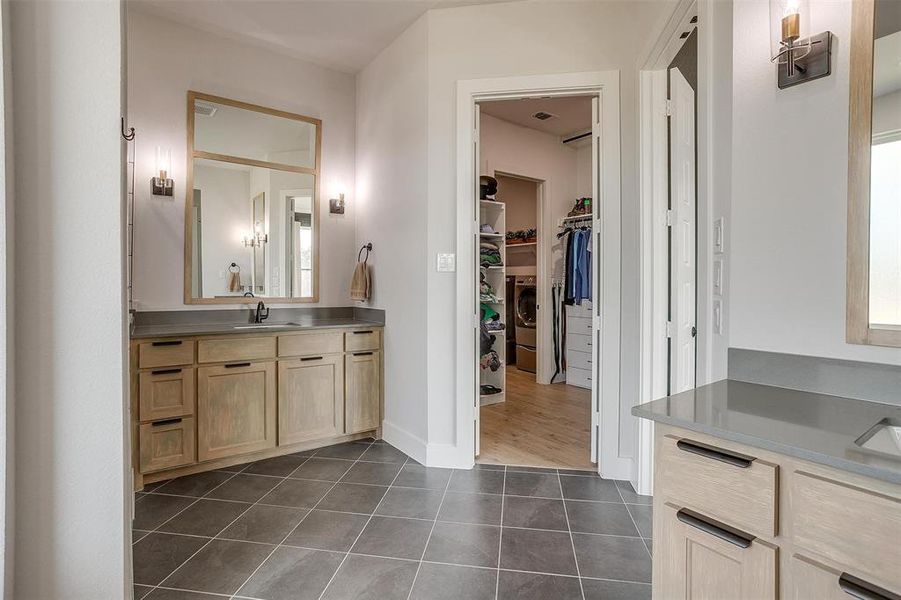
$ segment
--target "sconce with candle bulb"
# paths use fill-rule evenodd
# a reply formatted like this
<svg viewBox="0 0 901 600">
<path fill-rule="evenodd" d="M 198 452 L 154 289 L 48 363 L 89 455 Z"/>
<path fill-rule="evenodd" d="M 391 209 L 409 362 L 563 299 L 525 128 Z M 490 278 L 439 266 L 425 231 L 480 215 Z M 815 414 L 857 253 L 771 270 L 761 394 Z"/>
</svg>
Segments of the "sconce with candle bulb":
<svg viewBox="0 0 901 600">
<path fill-rule="evenodd" d="M 828 31 L 812 35 L 808 34 L 810 10 L 809 0 L 769 0 L 770 15 L 771 61 L 777 65 L 777 86 L 782 89 L 831 75 L 831 48 L 832 34 Z"/>
<path fill-rule="evenodd" d="M 243 243 L 245 247 L 262 247 L 263 243 L 268 243 L 268 234 L 264 233 L 263 228 L 263 223 L 257 220 L 254 224 L 253 236 L 244 236 Z"/>
<path fill-rule="evenodd" d="M 345 194 L 343 185 L 334 180 L 331 185 L 329 205 L 329 210 L 330 214 L 337 214 L 341 215 L 345 214 Z"/>
<path fill-rule="evenodd" d="M 174 182 L 168 175 L 171 163 L 171 154 L 170 150 L 157 147 L 156 152 L 156 171 L 159 175 L 151 178 L 151 186 L 152 194 L 158 196 L 174 196 Z"/>
</svg>

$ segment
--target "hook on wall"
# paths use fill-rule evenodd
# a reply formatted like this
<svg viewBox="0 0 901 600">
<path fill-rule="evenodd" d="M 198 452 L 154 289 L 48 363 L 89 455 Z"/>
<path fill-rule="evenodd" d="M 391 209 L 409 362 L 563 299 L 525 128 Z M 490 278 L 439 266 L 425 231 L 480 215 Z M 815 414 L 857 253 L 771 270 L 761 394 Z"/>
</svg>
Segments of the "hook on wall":
<svg viewBox="0 0 901 600">
<path fill-rule="evenodd" d="M 136 133 L 134 128 L 130 127 L 126 133 L 124 116 L 120 118 L 121 128 L 121 133 L 123 137 L 126 141 L 133 141 L 135 137 Z"/>
<path fill-rule="evenodd" d="M 358 262 L 360 262 L 361 257 L 364 250 L 366 251 L 366 256 L 364 261 L 368 260 L 369 255 L 373 248 L 373 244 L 370 242 L 361 247 L 358 253 Z"/>
</svg>

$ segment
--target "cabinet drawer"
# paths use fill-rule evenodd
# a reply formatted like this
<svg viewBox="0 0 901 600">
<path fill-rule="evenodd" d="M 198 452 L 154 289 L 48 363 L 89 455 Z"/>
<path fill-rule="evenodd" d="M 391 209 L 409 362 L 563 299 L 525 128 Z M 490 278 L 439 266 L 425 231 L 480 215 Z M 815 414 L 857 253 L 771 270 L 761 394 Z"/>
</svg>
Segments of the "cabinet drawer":
<svg viewBox="0 0 901 600">
<path fill-rule="evenodd" d="M 584 388 L 591 388 L 592 382 L 592 378 L 591 371 L 584 369 L 567 366 L 566 373 L 566 383 L 572 385 Z"/>
<path fill-rule="evenodd" d="M 194 360 L 194 342 L 189 340 L 163 340 L 159 341 L 140 343 L 138 347 L 138 368 L 151 368 L 192 364 Z"/>
<path fill-rule="evenodd" d="M 888 587 L 897 593 L 901 591 L 901 545 L 901 498 L 855 486 L 803 471 L 796 471 L 793 475 L 789 497 L 794 541 L 798 547 L 832 561 L 854 575 Z"/>
<path fill-rule="evenodd" d="M 195 380 L 193 367 L 176 367 L 139 372 L 139 409 L 141 421 L 152 421 L 194 414 L 194 398 Z"/>
<path fill-rule="evenodd" d="M 567 331 L 566 338 L 566 349 L 581 352 L 590 353 L 592 352 L 591 339 L 591 335 L 580 335 Z"/>
<path fill-rule="evenodd" d="M 276 358 L 276 336 L 264 337 L 233 338 L 219 339 L 207 339 L 198 341 L 198 363 L 226 362 Z"/>
<path fill-rule="evenodd" d="M 140 425 L 140 464 L 141 472 L 145 473 L 187 465 L 195 462 L 195 436 L 194 417 L 185 417 L 154 423 L 148 423 Z"/>
<path fill-rule="evenodd" d="M 278 336 L 278 357 L 307 356 L 341 353 L 344 351 L 344 339 L 341 332 L 316 332 L 299 334 Z"/>
<path fill-rule="evenodd" d="M 376 329 L 371 330 L 365 330 L 345 332 L 345 351 L 352 352 L 370 350 L 378 350 L 380 347 L 380 331 Z"/>
<path fill-rule="evenodd" d="M 789 573 L 789 600 L 808 600 L 812 598 L 819 600 L 850 600 L 854 598 L 884 598 L 888 599 L 901 597 L 897 593 L 873 584 L 872 582 L 856 577 L 853 573 L 843 572 L 828 566 L 819 563 L 800 554 L 796 554 L 791 557 Z"/>
<path fill-rule="evenodd" d="M 592 332 L 592 318 L 573 317 L 567 316 L 566 323 L 566 329 L 567 335 L 571 334 L 591 336 Z"/>
<path fill-rule="evenodd" d="M 566 360 L 567 368 L 575 368 L 587 370 L 591 370 L 592 366 L 592 353 L 575 351 L 570 350 L 566 352 Z"/>
<path fill-rule="evenodd" d="M 567 305 L 565 308 L 566 316 L 569 317 L 592 318 L 592 305 L 590 300 L 583 300 L 581 305 Z"/>
<path fill-rule="evenodd" d="M 754 534 L 772 536 L 777 534 L 777 502 L 778 466 L 745 454 L 666 434 L 658 440 L 655 492 L 674 502 L 706 514 L 711 517 Z"/>
</svg>

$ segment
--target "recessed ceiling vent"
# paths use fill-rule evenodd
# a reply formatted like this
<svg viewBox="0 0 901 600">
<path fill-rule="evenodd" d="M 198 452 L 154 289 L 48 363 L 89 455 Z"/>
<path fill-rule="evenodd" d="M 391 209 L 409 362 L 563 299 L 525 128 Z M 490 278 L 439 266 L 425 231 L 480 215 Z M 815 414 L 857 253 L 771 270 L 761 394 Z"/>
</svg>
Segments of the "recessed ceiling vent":
<svg viewBox="0 0 901 600">
<path fill-rule="evenodd" d="M 543 111 L 539 111 L 531 116 L 536 119 L 543 121 L 554 118 L 557 116 Z"/>
<path fill-rule="evenodd" d="M 195 100 L 195 114 L 203 116 L 210 117 L 214 116 L 218 109 L 215 105 L 198 100 Z"/>
</svg>

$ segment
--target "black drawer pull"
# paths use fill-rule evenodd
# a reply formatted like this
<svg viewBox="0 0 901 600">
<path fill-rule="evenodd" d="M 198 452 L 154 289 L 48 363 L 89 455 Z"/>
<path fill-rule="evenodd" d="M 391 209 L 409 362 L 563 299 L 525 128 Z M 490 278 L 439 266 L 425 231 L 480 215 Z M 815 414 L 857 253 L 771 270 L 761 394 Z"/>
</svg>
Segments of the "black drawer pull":
<svg viewBox="0 0 901 600">
<path fill-rule="evenodd" d="M 361 352 L 357 353 L 353 353 L 354 356 L 369 356 L 373 355 L 373 352 Z"/>
<path fill-rule="evenodd" d="M 678 520 L 686 524 L 734 545 L 744 548 L 749 548 L 754 537 L 723 524 L 716 524 L 708 520 L 700 514 L 688 509 L 681 509 L 676 514 Z"/>
<path fill-rule="evenodd" d="M 355 335 L 370 334 L 374 333 L 373 332 L 372 330 L 366 330 L 364 331 L 355 331 L 351 332 Z"/>
<path fill-rule="evenodd" d="M 853 576 L 843 572 L 839 579 L 839 585 L 840 589 L 850 596 L 859 600 L 901 600 L 901 596 Z"/>
<path fill-rule="evenodd" d="M 307 361 L 313 361 L 322 360 L 324 356 L 318 356 L 314 357 L 305 357 L 300 359 L 302 362 Z"/>
<path fill-rule="evenodd" d="M 738 454 L 729 453 L 704 444 L 683 439 L 677 442 L 677 446 L 680 450 L 729 464 L 741 468 L 749 468 L 754 460 L 753 458 Z"/>
<path fill-rule="evenodd" d="M 166 425 L 178 423 L 182 422 L 183 419 L 180 416 L 179 418 L 175 418 L 164 420 L 152 422 L 150 426 L 155 427 Z"/>
<path fill-rule="evenodd" d="M 174 340 L 172 341 L 158 341 L 152 342 L 152 346 L 156 347 L 167 346 L 177 346 L 183 343 L 181 340 Z"/>
<path fill-rule="evenodd" d="M 151 371 L 151 375 L 157 375 L 174 374 L 183 372 L 181 368 L 176 368 L 172 369 L 155 370 Z"/>
<path fill-rule="evenodd" d="M 223 366 L 226 368 L 236 368 L 247 367 L 251 366 L 251 362 L 245 362 L 243 363 L 237 363 L 227 364 Z"/>
</svg>

